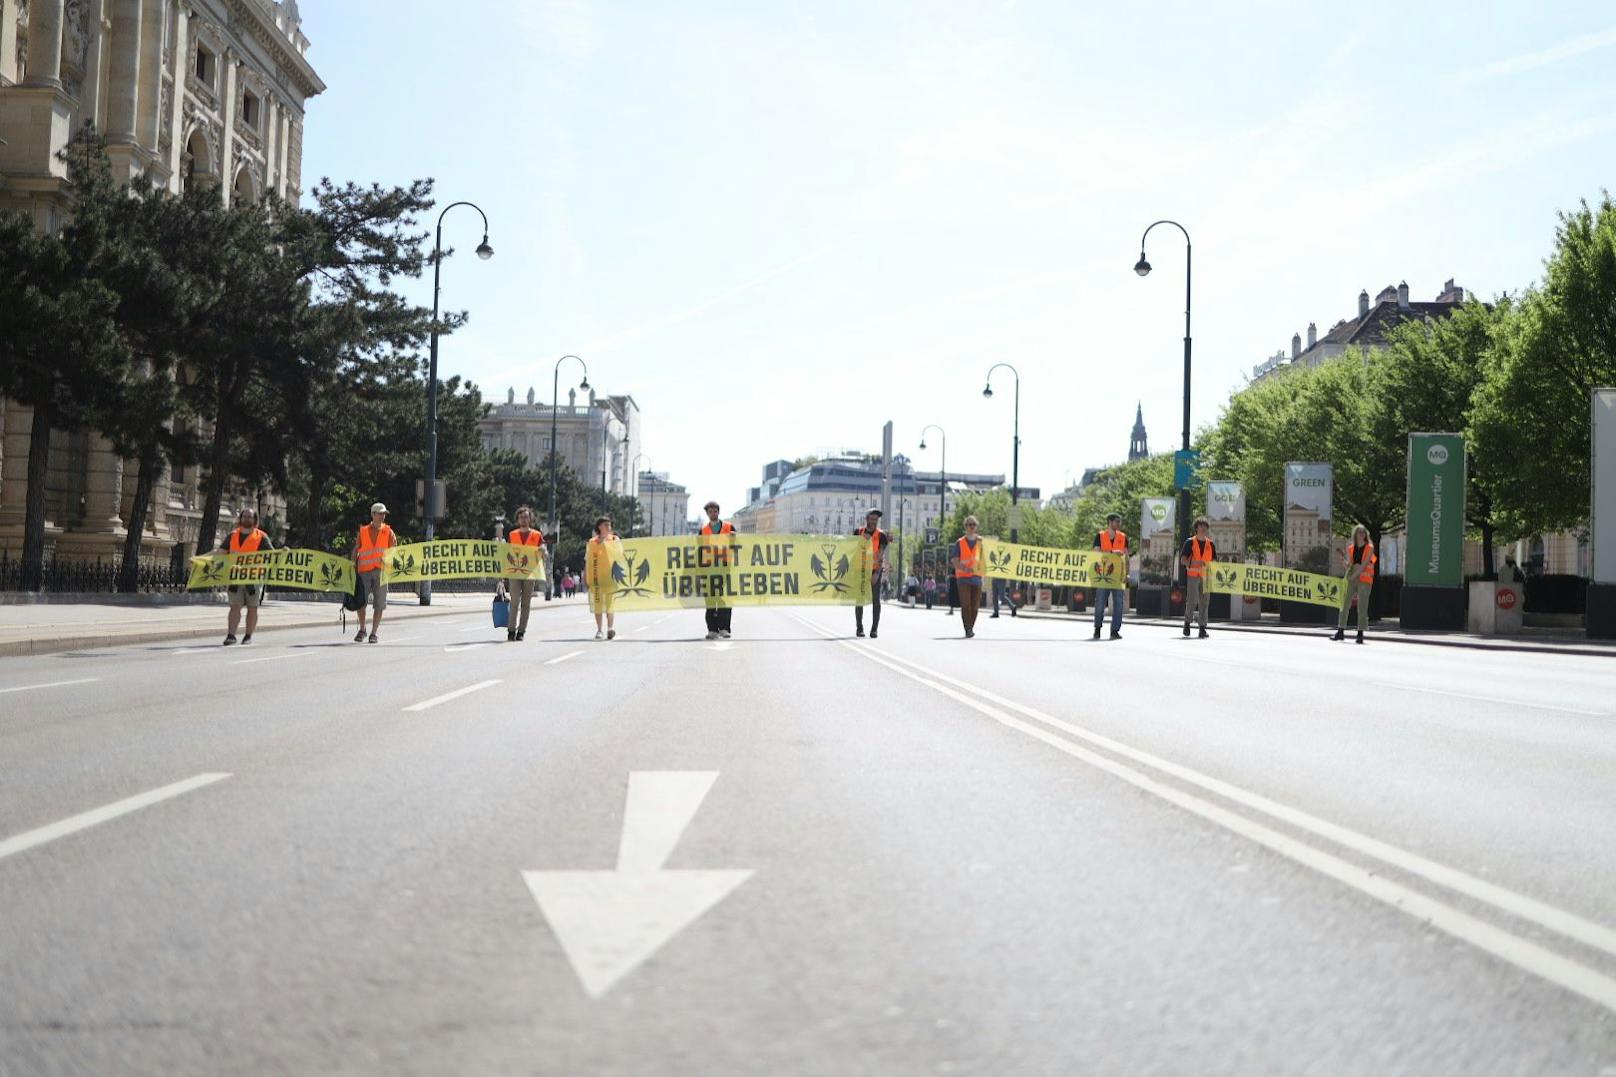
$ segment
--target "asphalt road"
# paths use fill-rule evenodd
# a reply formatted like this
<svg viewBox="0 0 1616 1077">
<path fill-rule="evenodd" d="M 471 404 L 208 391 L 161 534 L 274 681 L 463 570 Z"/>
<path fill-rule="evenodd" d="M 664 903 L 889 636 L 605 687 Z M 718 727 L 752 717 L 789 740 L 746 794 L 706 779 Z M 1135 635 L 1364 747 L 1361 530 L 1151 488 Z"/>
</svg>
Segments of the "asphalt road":
<svg viewBox="0 0 1616 1077">
<path fill-rule="evenodd" d="M 1074 622 L 984 617 L 970 642 L 948 616 L 888 608 L 880 640 L 852 640 L 849 610 L 739 610 L 733 641 L 703 642 L 700 611 L 622 617 L 619 640 L 599 644 L 578 608 L 537 614 L 527 642 L 507 645 L 477 617 L 402 621 L 374 648 L 321 629 L 279 631 L 231 650 L 192 641 L 0 660 L 0 1074 L 1495 1074 L 1616 1075 L 1616 661 L 1217 632 L 1205 642 L 1146 625 L 1096 643 Z"/>
</svg>

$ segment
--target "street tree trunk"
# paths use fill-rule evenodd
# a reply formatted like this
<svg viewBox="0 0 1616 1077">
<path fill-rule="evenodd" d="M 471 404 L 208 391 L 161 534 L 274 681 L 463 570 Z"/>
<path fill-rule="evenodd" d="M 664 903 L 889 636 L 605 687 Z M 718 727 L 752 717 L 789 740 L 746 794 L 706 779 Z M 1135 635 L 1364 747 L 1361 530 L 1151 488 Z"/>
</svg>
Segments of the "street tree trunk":
<svg viewBox="0 0 1616 1077">
<path fill-rule="evenodd" d="M 222 491 L 228 467 L 228 455 L 230 431 L 226 417 L 226 409 L 221 407 L 215 419 L 205 499 L 202 514 L 199 520 L 196 553 L 202 554 L 213 550 L 216 544 L 218 519 L 222 503 Z"/>
<path fill-rule="evenodd" d="M 304 547 L 322 550 L 326 548 L 322 511 L 324 491 L 329 481 L 325 477 L 311 473 L 309 480 L 309 490 L 306 505 L 304 526 L 298 538 Z"/>
<path fill-rule="evenodd" d="M 21 574 L 21 590 L 38 591 L 43 589 L 43 567 L 45 540 L 45 511 L 51 427 L 53 410 L 48 402 L 40 402 L 33 405 L 29 447 Z"/>
<path fill-rule="evenodd" d="M 133 593 L 138 589 L 141 544 L 157 469 L 160 463 L 155 440 L 150 440 L 141 448 L 134 499 L 127 524 L 127 532 L 117 582 L 118 592 Z"/>
</svg>

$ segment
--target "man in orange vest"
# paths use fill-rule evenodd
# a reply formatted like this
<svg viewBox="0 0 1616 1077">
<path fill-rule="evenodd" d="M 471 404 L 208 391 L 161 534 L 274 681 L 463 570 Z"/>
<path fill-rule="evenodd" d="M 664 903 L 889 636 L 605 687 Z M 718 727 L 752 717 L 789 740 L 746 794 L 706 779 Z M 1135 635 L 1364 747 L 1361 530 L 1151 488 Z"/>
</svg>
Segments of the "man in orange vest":
<svg viewBox="0 0 1616 1077">
<path fill-rule="evenodd" d="M 378 643 L 377 635 L 387 603 L 387 587 L 385 564 L 387 550 L 396 544 L 394 532 L 386 523 L 387 507 L 378 501 L 370 507 L 371 522 L 359 528 L 354 557 L 361 598 L 358 614 L 359 629 L 354 639 L 358 643 L 366 640 L 366 604 L 373 605 L 374 617 L 367 641 L 372 644 Z"/>
<path fill-rule="evenodd" d="M 1355 642 L 1362 645 L 1368 618 L 1368 610 L 1378 561 L 1374 546 L 1365 527 L 1359 524 L 1355 529 L 1351 542 L 1345 552 L 1346 569 L 1344 576 L 1346 583 L 1346 593 L 1339 615 L 1338 627 L 1332 639 L 1342 641 L 1352 603 L 1356 602 L 1358 628 Z"/>
<path fill-rule="evenodd" d="M 981 600 L 983 577 L 981 567 L 981 541 L 978 535 L 979 522 L 975 516 L 967 516 L 964 521 L 965 534 L 956 542 L 952 563 L 959 596 L 962 625 L 965 638 L 972 638 Z"/>
<path fill-rule="evenodd" d="M 1110 639 L 1120 639 L 1120 628 L 1127 597 L 1126 580 L 1120 588 L 1095 588 L 1095 612 L 1093 638 L 1099 640 L 1108 602 L 1112 612 L 1110 634 Z M 1119 552 L 1126 557 L 1128 550 L 1128 536 L 1119 529 L 1121 516 L 1112 512 L 1107 518 L 1107 529 L 1097 532 L 1092 548 L 1106 552 Z"/>
<path fill-rule="evenodd" d="M 517 578 L 510 581 L 511 606 L 507 628 L 507 641 L 524 640 L 532 599 L 537 580 Z M 525 505 L 518 508 L 515 515 L 516 527 L 508 533 L 508 541 L 513 545 L 528 546 L 533 556 L 543 557 L 543 540 L 540 532 L 532 527 L 532 509 Z"/>
<path fill-rule="evenodd" d="M 712 604 L 717 600 L 711 599 L 705 611 L 706 635 L 707 640 L 730 639 L 733 609 L 729 606 Z M 719 504 L 715 501 L 710 501 L 703 507 L 709 519 L 702 527 L 700 532 L 703 537 L 710 539 L 714 536 L 726 536 L 736 533 L 732 523 L 720 519 Z"/>
<path fill-rule="evenodd" d="M 889 535 L 877 525 L 883 514 L 877 509 L 872 509 L 867 513 L 865 525 L 853 531 L 855 536 L 868 538 L 868 557 L 870 569 L 872 608 L 870 638 L 877 638 L 881 609 L 881 589 L 884 582 L 885 563 L 888 551 Z M 863 605 L 855 606 L 855 622 L 856 636 L 861 637 L 865 635 L 863 625 Z"/>
<path fill-rule="evenodd" d="M 249 645 L 256 627 L 263 589 L 260 585 L 232 585 L 228 588 L 229 602 L 228 626 L 223 645 L 228 646 L 238 643 L 236 633 L 243 606 L 247 609 L 245 631 L 239 643 Z M 237 525 L 214 552 L 242 553 L 273 549 L 273 544 L 265 532 L 256 527 L 257 517 L 254 509 L 245 506 L 239 512 Z"/>
<path fill-rule="evenodd" d="M 1186 539 L 1181 551 L 1180 562 L 1186 569 L 1185 613 L 1182 634 L 1189 637 L 1192 612 L 1199 616 L 1199 638 L 1208 638 L 1207 623 L 1211 595 L 1206 583 L 1209 566 L 1216 558 L 1215 544 L 1209 539 L 1209 521 L 1203 516 L 1194 521 L 1192 537 Z"/>
</svg>

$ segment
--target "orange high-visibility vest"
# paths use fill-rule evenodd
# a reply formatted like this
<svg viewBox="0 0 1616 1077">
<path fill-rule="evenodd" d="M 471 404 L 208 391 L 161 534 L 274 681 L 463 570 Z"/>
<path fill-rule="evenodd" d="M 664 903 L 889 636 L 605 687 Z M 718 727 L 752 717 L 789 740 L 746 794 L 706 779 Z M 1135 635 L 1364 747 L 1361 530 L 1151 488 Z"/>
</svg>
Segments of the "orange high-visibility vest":
<svg viewBox="0 0 1616 1077">
<path fill-rule="evenodd" d="M 255 528 L 243 539 L 239 530 L 232 530 L 229 537 L 229 552 L 233 553 L 248 552 L 256 552 L 267 537 L 262 530 Z"/>
<path fill-rule="evenodd" d="M 1103 530 L 1099 533 L 1100 549 L 1104 552 L 1127 552 L 1127 536 L 1125 532 L 1117 531 L 1113 537 L 1109 531 Z"/>
<path fill-rule="evenodd" d="M 887 539 L 886 533 L 879 528 L 867 531 L 863 526 L 854 531 L 855 536 L 863 536 L 868 534 L 870 538 L 870 564 L 872 573 L 878 573 L 883 571 L 881 556 L 881 550 Z"/>
<path fill-rule="evenodd" d="M 1360 553 L 1362 570 L 1358 578 L 1359 582 L 1369 584 L 1373 583 L 1376 567 L 1378 560 L 1373 544 L 1367 541 L 1362 548 L 1349 545 L 1348 556 L 1349 564 L 1354 563 L 1353 553 Z"/>
<path fill-rule="evenodd" d="M 366 524 L 359 529 L 358 538 L 357 572 L 363 573 L 381 569 L 384 564 L 386 550 L 394 544 L 394 533 L 390 526 L 383 524 L 378 532 L 373 532 L 372 525 Z"/>
<path fill-rule="evenodd" d="M 719 530 L 715 533 L 710 522 L 703 525 L 701 534 L 705 536 L 710 536 L 714 534 L 730 534 L 735 531 L 731 523 L 727 521 L 721 521 Z"/>
<path fill-rule="evenodd" d="M 1191 537 L 1191 556 L 1187 571 L 1188 577 L 1203 578 L 1205 574 L 1205 566 L 1207 562 L 1211 561 L 1214 553 L 1213 544 L 1210 539 L 1203 540 Z"/>
<path fill-rule="evenodd" d="M 508 540 L 511 544 L 523 544 L 533 546 L 542 546 L 542 534 L 536 529 L 529 528 L 527 538 L 522 536 L 521 529 L 514 529 L 509 533 Z"/>
<path fill-rule="evenodd" d="M 958 558 L 961 563 L 955 574 L 957 579 L 961 579 L 981 576 L 976 566 L 981 549 L 980 538 L 974 549 L 970 547 L 967 538 L 963 537 L 958 540 Z"/>
</svg>

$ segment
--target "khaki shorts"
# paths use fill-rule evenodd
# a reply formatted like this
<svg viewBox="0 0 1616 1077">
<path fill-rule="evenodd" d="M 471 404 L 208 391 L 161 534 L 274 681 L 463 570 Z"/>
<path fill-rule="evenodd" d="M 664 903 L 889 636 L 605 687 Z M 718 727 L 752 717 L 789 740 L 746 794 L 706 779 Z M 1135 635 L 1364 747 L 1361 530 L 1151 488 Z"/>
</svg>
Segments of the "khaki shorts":
<svg viewBox="0 0 1616 1077">
<path fill-rule="evenodd" d="M 229 604 L 232 609 L 239 608 L 244 605 L 250 609 L 258 609 L 262 595 L 262 588 L 256 585 L 238 585 L 227 588 Z"/>
<path fill-rule="evenodd" d="M 361 607 L 367 604 L 371 605 L 378 613 L 386 608 L 388 592 L 383 572 L 379 569 L 357 574 L 361 590 Z"/>
</svg>

